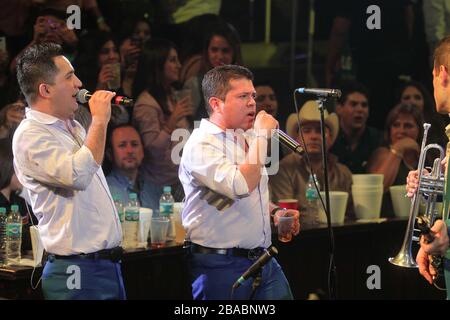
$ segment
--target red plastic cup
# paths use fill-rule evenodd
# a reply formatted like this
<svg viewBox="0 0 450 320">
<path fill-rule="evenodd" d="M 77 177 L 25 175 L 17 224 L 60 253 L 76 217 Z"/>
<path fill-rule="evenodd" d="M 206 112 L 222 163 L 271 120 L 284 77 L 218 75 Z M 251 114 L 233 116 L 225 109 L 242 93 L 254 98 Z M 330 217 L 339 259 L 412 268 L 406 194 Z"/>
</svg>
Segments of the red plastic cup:
<svg viewBox="0 0 450 320">
<path fill-rule="evenodd" d="M 291 209 L 298 210 L 298 200 L 296 199 L 280 199 L 278 202 L 279 207 L 287 209 Z"/>
</svg>

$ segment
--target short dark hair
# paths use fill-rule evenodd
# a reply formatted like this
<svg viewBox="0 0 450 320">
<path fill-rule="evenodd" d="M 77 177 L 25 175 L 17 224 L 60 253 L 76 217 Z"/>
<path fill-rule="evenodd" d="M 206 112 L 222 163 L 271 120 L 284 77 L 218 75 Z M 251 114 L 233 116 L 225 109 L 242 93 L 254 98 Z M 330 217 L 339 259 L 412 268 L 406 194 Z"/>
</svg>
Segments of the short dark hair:
<svg viewBox="0 0 450 320">
<path fill-rule="evenodd" d="M 442 65 L 446 67 L 448 70 L 449 66 L 450 44 L 450 36 L 446 36 L 446 37 L 439 41 L 434 51 L 434 68 L 438 73 L 439 71 L 439 66 Z"/>
<path fill-rule="evenodd" d="M 63 54 L 62 48 L 60 45 L 52 43 L 45 43 L 41 44 L 38 44 L 31 46 L 24 51 L 20 56 L 17 63 L 17 77 L 19 85 L 29 104 L 35 101 L 38 95 L 38 87 L 41 82 L 49 83 L 53 83 L 55 75 L 58 73 L 58 69 L 53 58 Z"/>
<path fill-rule="evenodd" d="M 127 128 L 131 128 L 135 130 L 138 134 L 141 141 L 142 146 L 143 145 L 141 136 L 139 132 L 136 127 L 129 123 L 123 123 L 121 124 L 108 126 L 106 142 L 106 148 L 108 148 L 112 149 L 112 139 L 114 131 L 118 130 L 116 129 Z"/>
<path fill-rule="evenodd" d="M 347 97 L 351 94 L 356 92 L 360 93 L 365 96 L 368 101 L 369 99 L 369 90 L 362 84 L 358 82 L 354 81 L 347 81 L 349 82 L 344 82 L 340 87 L 342 93 L 341 97 L 338 98 L 337 102 L 342 105 L 346 103 Z"/>
<path fill-rule="evenodd" d="M 208 101 L 212 97 L 216 97 L 224 100 L 226 95 L 230 88 L 229 85 L 229 81 L 233 79 L 240 79 L 245 78 L 249 80 L 253 81 L 254 77 L 251 71 L 245 67 L 236 65 L 225 65 L 216 67 L 208 71 L 205 75 L 202 81 L 202 89 L 205 102 L 206 110 L 210 116 L 212 111 Z"/>
<path fill-rule="evenodd" d="M 0 190 L 5 188 L 10 185 L 12 177 L 14 173 L 13 162 L 13 156 L 11 140 L 8 138 L 0 139 L 0 164 L 1 162 L 0 169 Z"/>
</svg>

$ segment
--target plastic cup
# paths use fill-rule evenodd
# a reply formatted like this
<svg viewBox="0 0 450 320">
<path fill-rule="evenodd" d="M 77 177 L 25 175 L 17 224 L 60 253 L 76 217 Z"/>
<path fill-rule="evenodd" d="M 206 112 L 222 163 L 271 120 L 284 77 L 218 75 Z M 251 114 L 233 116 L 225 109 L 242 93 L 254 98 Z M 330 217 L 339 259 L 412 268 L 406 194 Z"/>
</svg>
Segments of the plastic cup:
<svg viewBox="0 0 450 320">
<path fill-rule="evenodd" d="M 140 210 L 139 225 L 138 246 L 141 247 L 147 247 L 150 229 L 152 215 L 153 213 L 152 209 L 148 208 L 145 208 L 141 207 Z"/>
<path fill-rule="evenodd" d="M 278 240 L 282 242 L 290 242 L 292 239 L 293 229 L 295 220 L 295 216 L 291 215 L 292 214 L 287 215 L 285 214 L 289 214 L 286 211 L 282 210 L 277 210 L 276 214 L 278 218 Z"/>
<path fill-rule="evenodd" d="M 167 239 L 167 233 L 169 225 L 169 219 L 166 217 L 161 216 L 157 217 L 152 217 L 151 222 L 150 228 L 151 242 L 151 247 L 153 248 L 157 248 L 164 247 Z"/>
<path fill-rule="evenodd" d="M 332 224 L 340 224 L 344 223 L 346 210 L 347 206 L 348 198 L 349 195 L 348 192 L 338 191 L 329 191 L 330 201 L 330 218 Z M 321 204 L 320 203 L 319 210 L 318 219 L 319 223 L 327 223 L 326 215 Z M 325 202 L 325 192 L 321 192 L 321 197 Z"/>
<path fill-rule="evenodd" d="M 383 174 L 353 174 L 352 176 L 352 180 L 354 185 L 381 185 L 383 184 L 384 176 Z"/>
<path fill-rule="evenodd" d="M 380 218 L 381 208 L 382 203 L 383 191 L 357 191 L 357 189 L 352 187 L 352 194 L 355 213 L 357 219 L 375 219 Z"/>
<path fill-rule="evenodd" d="M 393 207 L 395 216 L 397 217 L 404 218 L 409 217 L 411 203 L 411 199 L 407 197 L 405 197 L 406 191 L 406 185 L 395 185 L 397 186 L 393 186 L 389 187 Z"/>
<path fill-rule="evenodd" d="M 278 204 L 281 208 L 290 209 L 298 210 L 298 200 L 296 199 L 280 199 L 278 202 Z"/>
<path fill-rule="evenodd" d="M 175 238 L 176 243 L 184 243 L 185 236 L 186 232 L 182 224 L 182 217 L 181 215 L 183 207 L 183 203 L 179 202 L 175 202 L 177 203 L 174 203 L 174 210 L 173 217 L 175 224 L 176 236 L 176 240 Z"/>
</svg>

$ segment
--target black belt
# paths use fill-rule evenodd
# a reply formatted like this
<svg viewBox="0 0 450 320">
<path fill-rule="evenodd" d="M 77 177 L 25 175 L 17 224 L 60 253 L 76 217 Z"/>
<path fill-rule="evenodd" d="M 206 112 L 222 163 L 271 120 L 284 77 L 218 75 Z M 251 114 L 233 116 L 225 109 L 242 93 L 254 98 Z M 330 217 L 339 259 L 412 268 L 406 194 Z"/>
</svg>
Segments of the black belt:
<svg viewBox="0 0 450 320">
<path fill-rule="evenodd" d="M 243 257 L 251 260 L 255 260 L 259 258 L 266 250 L 266 249 L 262 247 L 258 247 L 253 249 L 233 248 L 226 249 L 222 248 L 215 248 L 205 247 L 191 242 L 185 241 L 184 247 L 187 248 L 190 253 L 207 254 L 212 254 L 227 255 L 239 257 Z"/>
<path fill-rule="evenodd" d="M 123 255 L 123 248 L 121 247 L 117 247 L 110 249 L 106 249 L 86 254 L 69 255 L 65 256 L 52 254 L 48 254 L 48 259 L 50 262 L 54 259 L 87 259 L 98 260 L 96 259 L 110 260 L 114 262 L 117 262 L 121 260 Z"/>
</svg>

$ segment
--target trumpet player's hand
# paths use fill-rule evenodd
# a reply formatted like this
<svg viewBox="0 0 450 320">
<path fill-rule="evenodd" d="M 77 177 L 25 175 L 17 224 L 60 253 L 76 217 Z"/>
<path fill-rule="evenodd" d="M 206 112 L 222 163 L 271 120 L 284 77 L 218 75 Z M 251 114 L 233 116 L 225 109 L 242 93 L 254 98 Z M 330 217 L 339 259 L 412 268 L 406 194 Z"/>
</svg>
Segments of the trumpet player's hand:
<svg viewBox="0 0 450 320">
<path fill-rule="evenodd" d="M 414 170 L 409 172 L 407 177 L 406 186 L 407 197 L 412 198 L 413 196 L 417 191 L 419 180 L 418 170 Z M 423 175 L 427 175 L 429 172 L 425 169 L 423 169 Z"/>
<path fill-rule="evenodd" d="M 446 157 L 441 161 L 442 171 L 443 172 L 445 172 L 447 165 L 447 157 Z"/>
<path fill-rule="evenodd" d="M 447 230 L 447 226 L 445 222 L 441 220 L 436 220 L 436 221 L 430 230 L 430 235 L 435 239 L 431 242 L 428 242 L 424 236 L 421 237 L 420 242 L 421 248 L 426 254 L 431 255 L 445 255 L 446 252 L 449 246 L 449 239 Z"/>
<path fill-rule="evenodd" d="M 419 273 L 431 284 L 433 283 L 433 277 L 437 275 L 436 271 L 430 263 L 428 254 L 421 248 L 420 248 L 418 253 L 416 257 L 416 261 L 418 265 L 419 269 Z"/>
</svg>

